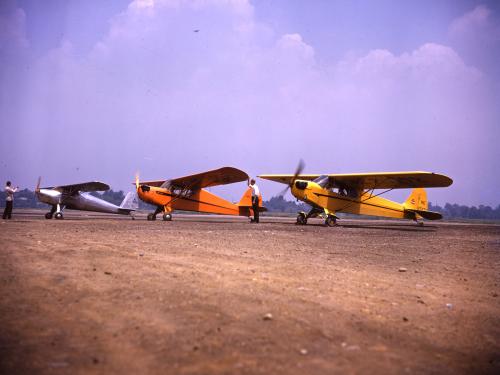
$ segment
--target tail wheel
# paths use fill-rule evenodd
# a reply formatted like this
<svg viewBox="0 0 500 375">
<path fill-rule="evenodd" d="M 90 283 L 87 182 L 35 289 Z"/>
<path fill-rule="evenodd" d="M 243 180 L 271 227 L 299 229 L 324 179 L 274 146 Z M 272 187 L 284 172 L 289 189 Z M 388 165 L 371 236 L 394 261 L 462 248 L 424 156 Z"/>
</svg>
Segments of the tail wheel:
<svg viewBox="0 0 500 375">
<path fill-rule="evenodd" d="M 297 216 L 297 224 L 300 225 L 306 225 L 307 223 L 307 218 L 305 213 L 303 212 L 299 212 Z"/>
<path fill-rule="evenodd" d="M 147 215 L 147 219 L 148 221 L 152 221 L 156 220 L 156 215 L 152 214 L 154 213 L 150 213 Z"/>
<path fill-rule="evenodd" d="M 335 226 L 336 224 L 336 218 L 333 216 L 329 215 L 326 219 L 325 221 L 325 225 L 331 227 Z"/>
<path fill-rule="evenodd" d="M 63 218 L 63 214 L 61 212 L 57 212 L 55 215 L 55 219 L 62 220 Z"/>
<path fill-rule="evenodd" d="M 52 219 L 53 215 L 51 212 L 47 212 L 45 215 L 45 218 L 48 219 Z"/>
<path fill-rule="evenodd" d="M 171 221 L 172 219 L 172 215 L 167 213 L 166 212 L 163 216 L 163 220 L 166 221 Z"/>
</svg>

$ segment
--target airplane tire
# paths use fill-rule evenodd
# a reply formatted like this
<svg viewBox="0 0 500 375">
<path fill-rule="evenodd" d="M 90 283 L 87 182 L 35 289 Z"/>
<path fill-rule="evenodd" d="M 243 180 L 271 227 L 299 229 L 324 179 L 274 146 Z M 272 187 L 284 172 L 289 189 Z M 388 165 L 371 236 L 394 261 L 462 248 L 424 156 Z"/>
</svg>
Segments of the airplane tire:
<svg viewBox="0 0 500 375">
<path fill-rule="evenodd" d="M 300 225 L 306 225 L 307 223 L 307 218 L 305 213 L 301 212 L 297 215 L 297 224 Z"/>
<path fill-rule="evenodd" d="M 171 221 L 172 219 L 172 215 L 167 213 L 166 212 L 163 216 L 163 220 L 166 221 Z"/>
<path fill-rule="evenodd" d="M 147 220 L 149 221 L 153 221 L 156 220 L 156 216 L 152 213 L 149 213 L 147 216 Z"/>
<path fill-rule="evenodd" d="M 52 219 L 53 215 L 51 212 L 49 212 L 45 214 L 45 218 L 48 219 Z"/>
<path fill-rule="evenodd" d="M 63 218 L 63 214 L 61 212 L 57 212 L 55 215 L 55 219 L 62 220 Z"/>
<path fill-rule="evenodd" d="M 328 216 L 325 221 L 325 225 L 331 227 L 335 226 L 336 225 L 336 221 L 335 217 L 331 216 Z"/>
</svg>

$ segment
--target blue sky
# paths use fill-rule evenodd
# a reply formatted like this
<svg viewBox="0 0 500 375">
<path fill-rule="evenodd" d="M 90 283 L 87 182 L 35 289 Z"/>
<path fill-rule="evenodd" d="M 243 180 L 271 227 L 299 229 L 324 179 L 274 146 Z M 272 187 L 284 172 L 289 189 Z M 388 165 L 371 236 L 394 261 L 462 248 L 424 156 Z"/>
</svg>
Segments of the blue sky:
<svg viewBox="0 0 500 375">
<path fill-rule="evenodd" d="M 498 2 L 458 1 L 274 1 L 218 0 L 20 1 L 9 0 L 0 2 L 0 107 L 2 130 L 0 176 L 22 186 L 32 187 L 40 174 L 48 185 L 99 179 L 117 189 L 127 189 L 137 170 L 146 179 L 175 177 L 227 165 L 237 166 L 251 174 L 292 172 L 301 157 L 306 161 L 306 172 L 335 173 L 408 170 L 426 170 L 450 175 L 456 182 L 449 189 L 430 189 L 431 202 L 499 205 L 498 194 L 500 155 L 496 144 L 500 134 L 500 7 Z M 277 193 L 283 187 L 262 180 L 261 187 L 267 197 Z M 228 194 L 237 201 L 242 186 L 228 189 Z M 408 191 L 391 194 L 394 199 L 403 199 Z"/>
</svg>

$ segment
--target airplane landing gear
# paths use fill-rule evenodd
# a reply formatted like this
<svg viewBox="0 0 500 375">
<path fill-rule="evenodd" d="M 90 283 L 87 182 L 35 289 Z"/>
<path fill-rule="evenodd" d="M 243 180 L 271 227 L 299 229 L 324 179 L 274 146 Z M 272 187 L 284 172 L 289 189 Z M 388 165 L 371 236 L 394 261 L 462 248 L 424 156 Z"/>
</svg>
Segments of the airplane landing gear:
<svg viewBox="0 0 500 375">
<path fill-rule="evenodd" d="M 330 215 L 328 215 L 325 220 L 325 225 L 331 227 L 336 226 L 336 218 L 334 216 Z"/>
<path fill-rule="evenodd" d="M 171 221 L 172 219 L 172 215 L 168 213 L 164 213 L 163 216 L 163 220 L 166 221 Z"/>
<path fill-rule="evenodd" d="M 61 220 L 64 218 L 62 212 L 57 212 L 54 217 L 56 218 L 54 219 Z"/>
<path fill-rule="evenodd" d="M 297 222 L 295 222 L 299 225 L 306 225 L 307 223 L 307 215 L 303 212 L 299 212 L 297 216 Z"/>
<path fill-rule="evenodd" d="M 151 213 L 147 215 L 147 219 L 148 221 L 152 221 L 156 220 L 156 216 L 161 212 L 163 211 L 163 207 L 158 205 L 154 213 Z"/>
<path fill-rule="evenodd" d="M 51 210 L 47 213 L 45 214 L 45 218 L 48 219 L 52 219 L 54 214 L 57 210 L 58 207 L 55 205 L 54 204 L 51 208 Z"/>
</svg>

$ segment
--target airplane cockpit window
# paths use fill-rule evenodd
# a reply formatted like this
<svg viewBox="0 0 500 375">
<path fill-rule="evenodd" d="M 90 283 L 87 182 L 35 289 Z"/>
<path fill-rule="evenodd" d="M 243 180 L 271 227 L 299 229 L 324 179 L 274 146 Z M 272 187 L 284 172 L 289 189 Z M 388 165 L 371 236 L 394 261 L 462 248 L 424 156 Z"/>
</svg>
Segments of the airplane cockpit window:
<svg viewBox="0 0 500 375">
<path fill-rule="evenodd" d="M 338 188 L 338 194 L 342 196 L 346 196 L 352 198 L 357 198 L 359 197 L 359 193 L 357 189 L 344 185 L 340 185 Z"/>
<path fill-rule="evenodd" d="M 329 179 L 328 175 L 322 175 L 313 180 L 313 181 L 323 188 L 327 188 L 329 184 Z"/>
<path fill-rule="evenodd" d="M 348 187 L 347 190 L 347 196 L 353 198 L 357 198 L 359 195 L 357 190 L 353 188 Z"/>
</svg>

